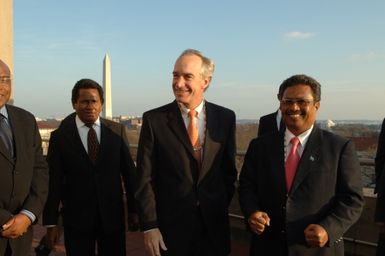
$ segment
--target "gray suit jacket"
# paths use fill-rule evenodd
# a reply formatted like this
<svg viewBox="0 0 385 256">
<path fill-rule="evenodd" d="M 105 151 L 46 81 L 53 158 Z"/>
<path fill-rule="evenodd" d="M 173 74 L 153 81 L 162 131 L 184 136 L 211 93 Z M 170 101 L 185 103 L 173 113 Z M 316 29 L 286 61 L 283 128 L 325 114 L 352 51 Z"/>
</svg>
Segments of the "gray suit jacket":
<svg viewBox="0 0 385 256">
<path fill-rule="evenodd" d="M 0 225 L 2 225 L 10 219 L 12 215 L 19 213 L 21 209 L 26 209 L 38 217 L 43 209 L 48 191 L 48 170 L 42 152 L 40 134 L 34 116 L 28 112 L 20 108 L 8 105 L 6 105 L 9 119 L 13 133 L 15 152 L 15 158 L 11 158 L 10 153 L 0 139 Z M 9 240 L 14 255 L 24 256 L 29 254 L 32 238 L 32 227 L 30 227 L 27 233 L 18 238 Z M 4 254 L 8 239 L 0 237 L 0 255 Z"/>
<path fill-rule="evenodd" d="M 239 194 L 241 207 L 246 218 L 256 211 L 264 211 L 270 216 L 271 224 L 261 235 L 252 234 L 251 255 L 336 255 L 343 256 L 343 243 L 341 237 L 353 223 L 357 221 L 361 213 L 364 202 L 363 201 L 360 167 L 352 142 L 314 126 L 303 153 L 290 191 L 286 194 L 284 159 L 284 152 L 283 133 L 271 133 L 251 141 L 240 176 Z M 322 225 L 328 233 L 329 241 L 325 248 L 308 248 L 304 238 L 304 229 L 311 223 Z"/>
</svg>

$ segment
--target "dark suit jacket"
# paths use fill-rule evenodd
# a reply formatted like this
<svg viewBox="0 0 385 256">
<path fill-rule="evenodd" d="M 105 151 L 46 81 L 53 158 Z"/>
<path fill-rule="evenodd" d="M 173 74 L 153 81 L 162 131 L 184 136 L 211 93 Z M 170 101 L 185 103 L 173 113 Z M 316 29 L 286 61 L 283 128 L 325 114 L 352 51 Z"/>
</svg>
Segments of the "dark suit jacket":
<svg viewBox="0 0 385 256">
<path fill-rule="evenodd" d="M 261 235 L 252 234 L 251 255 L 286 255 L 286 251 L 291 255 L 336 255 L 343 256 L 343 243 L 341 237 L 354 222 L 358 220 L 362 210 L 363 202 L 360 166 L 352 142 L 314 126 L 303 153 L 290 192 L 286 194 L 284 158 L 284 133 L 271 133 L 251 141 L 241 172 L 239 192 L 241 208 L 246 218 L 256 211 L 264 211 L 270 216 L 271 224 Z M 326 248 L 307 248 L 304 237 L 304 229 L 311 223 L 322 225 L 330 237 Z"/>
<path fill-rule="evenodd" d="M 135 172 L 135 167 L 129 152 L 129 146 L 125 127 L 117 123 L 101 118 L 101 138 L 99 155 L 96 165 L 93 165 L 80 139 L 75 120 L 75 112 L 64 119 L 59 128 L 51 134 L 48 154 L 47 158 L 50 170 L 50 179 L 49 194 L 43 215 L 43 224 L 48 225 L 57 225 L 59 213 L 59 205 L 61 201 L 64 226 L 74 229 L 93 231 L 98 224 L 107 232 L 123 229 L 125 225 L 123 200 L 122 177 L 127 193 L 129 211 L 133 211 L 134 206 L 133 187 L 133 176 Z"/>
<path fill-rule="evenodd" d="M 10 153 L 5 147 L 1 139 L 0 142 L 0 226 L 6 223 L 13 215 L 18 213 L 23 209 L 30 210 L 37 218 L 43 209 L 48 191 L 48 171 L 45 160 L 42 153 L 41 140 L 39 132 L 34 116 L 25 110 L 12 106 L 6 105 L 13 133 L 15 152 L 15 159 L 11 158 Z M 15 256 L 16 255 L 24 256 L 29 254 L 32 240 L 32 228 L 31 226 L 26 234 L 16 239 L 10 239 L 9 241 Z M 0 255 L 4 255 L 4 253 L 8 239 L 0 238 Z"/>
<path fill-rule="evenodd" d="M 378 144 L 377 151 L 375 159 L 375 164 L 376 182 L 375 193 L 377 193 L 377 200 L 375 214 L 375 221 L 381 222 L 385 222 L 385 170 L 384 172 L 385 164 L 385 119 L 384 119 L 381 127 L 381 131 L 378 140 Z"/>
<path fill-rule="evenodd" d="M 385 119 L 384 119 L 382 124 L 381 129 L 379 136 L 378 141 L 377 151 L 375 159 L 375 165 L 376 183 L 375 192 L 377 192 L 380 185 L 384 183 L 379 183 L 382 174 L 385 167 Z"/>
<path fill-rule="evenodd" d="M 198 164 L 193 155 L 193 150 L 177 103 L 176 101 L 161 107 L 144 113 L 142 130 L 140 136 L 137 165 L 138 175 L 138 185 L 136 196 L 139 205 L 138 210 L 142 231 L 158 227 L 162 234 L 170 255 L 186 255 L 191 249 L 190 243 L 194 228 L 190 221 L 199 209 L 200 210 L 210 237 L 213 242 L 212 246 L 219 255 L 227 255 L 230 250 L 230 242 L 228 216 L 228 207 L 234 192 L 234 184 L 237 174 L 235 166 L 235 115 L 233 111 L 211 103 L 206 102 L 206 129 L 202 169 L 198 171 Z"/>
<path fill-rule="evenodd" d="M 263 116 L 259 119 L 258 132 L 258 137 L 259 137 L 264 134 L 278 130 L 276 118 L 277 114 L 277 110 L 276 112 Z"/>
</svg>

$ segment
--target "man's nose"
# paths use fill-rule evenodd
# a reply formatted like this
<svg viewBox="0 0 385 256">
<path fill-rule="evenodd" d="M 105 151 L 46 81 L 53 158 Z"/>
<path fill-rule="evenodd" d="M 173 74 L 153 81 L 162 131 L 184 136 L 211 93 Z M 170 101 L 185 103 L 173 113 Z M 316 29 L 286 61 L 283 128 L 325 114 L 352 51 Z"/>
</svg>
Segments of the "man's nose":
<svg viewBox="0 0 385 256">
<path fill-rule="evenodd" d="M 174 85 L 178 88 L 180 88 L 184 86 L 184 81 L 183 77 L 179 76 L 181 77 L 178 77 L 174 78 Z"/>
</svg>

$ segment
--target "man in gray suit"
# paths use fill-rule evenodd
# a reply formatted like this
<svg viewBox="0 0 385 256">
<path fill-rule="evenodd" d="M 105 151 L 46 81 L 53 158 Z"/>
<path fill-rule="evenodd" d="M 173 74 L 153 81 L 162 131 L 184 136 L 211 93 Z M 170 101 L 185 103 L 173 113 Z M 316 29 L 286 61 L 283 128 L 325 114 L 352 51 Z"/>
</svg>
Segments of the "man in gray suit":
<svg viewBox="0 0 385 256">
<path fill-rule="evenodd" d="M 281 133 L 277 131 L 252 140 L 246 154 L 240 177 L 239 195 L 241 207 L 252 235 L 250 255 L 266 255 L 285 256 L 289 255 L 308 256 L 318 255 L 329 256 L 343 256 L 344 252 L 342 236 L 352 224 L 358 220 L 362 210 L 363 202 L 360 165 L 352 142 L 344 138 L 318 128 L 315 124 L 317 112 L 320 106 L 321 92 L 320 84 L 311 77 L 304 75 L 295 75 L 285 80 L 282 84 L 279 96 L 282 118 L 286 126 L 285 132 Z"/>
<path fill-rule="evenodd" d="M 43 209 L 48 191 L 48 170 L 42 153 L 41 140 L 39 132 L 34 116 L 30 113 L 20 108 L 6 104 L 10 98 L 11 90 L 11 75 L 10 70 L 6 64 L 0 60 L 0 174 L 0 255 L 24 256 L 29 254 L 32 241 L 32 229 L 31 224 L 35 222 Z"/>
<path fill-rule="evenodd" d="M 175 98 L 173 102 L 147 112 L 143 114 L 143 123 L 139 142 L 137 166 L 138 178 L 138 187 L 136 192 L 141 228 L 144 232 L 145 244 L 150 255 L 189 256 L 224 256 L 230 253 L 230 239 L 228 215 L 228 207 L 234 192 L 234 184 L 237 174 L 235 166 L 235 115 L 233 111 L 209 102 L 204 99 L 204 93 L 211 81 L 214 68 L 213 62 L 198 51 L 189 49 L 183 52 L 177 60 L 174 67 L 172 87 Z"/>
</svg>

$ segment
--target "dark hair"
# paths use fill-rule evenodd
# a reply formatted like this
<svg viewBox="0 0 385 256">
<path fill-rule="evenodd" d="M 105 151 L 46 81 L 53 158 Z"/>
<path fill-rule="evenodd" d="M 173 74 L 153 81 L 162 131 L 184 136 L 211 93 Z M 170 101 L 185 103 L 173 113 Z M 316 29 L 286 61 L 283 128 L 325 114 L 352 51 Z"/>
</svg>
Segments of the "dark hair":
<svg viewBox="0 0 385 256">
<path fill-rule="evenodd" d="M 318 82 L 313 78 L 309 76 L 302 74 L 297 74 L 299 75 L 294 75 L 290 77 L 283 81 L 279 88 L 278 99 L 282 101 L 283 94 L 285 90 L 289 87 L 297 85 L 306 85 L 310 87 L 313 95 L 314 99 L 315 102 L 319 102 L 321 99 L 321 86 L 319 82 Z"/>
<path fill-rule="evenodd" d="M 72 90 L 72 99 L 71 97 L 72 104 L 75 104 L 77 101 L 79 97 L 79 93 L 80 89 L 97 89 L 99 93 L 100 98 L 102 105 L 104 102 L 104 96 L 103 89 L 96 81 L 89 79 L 81 79 L 75 84 Z"/>
</svg>

